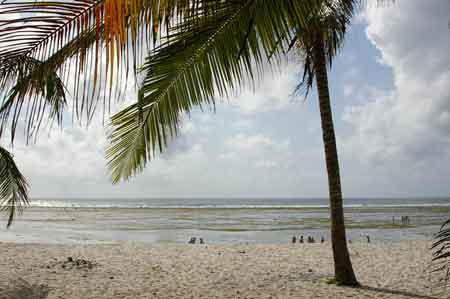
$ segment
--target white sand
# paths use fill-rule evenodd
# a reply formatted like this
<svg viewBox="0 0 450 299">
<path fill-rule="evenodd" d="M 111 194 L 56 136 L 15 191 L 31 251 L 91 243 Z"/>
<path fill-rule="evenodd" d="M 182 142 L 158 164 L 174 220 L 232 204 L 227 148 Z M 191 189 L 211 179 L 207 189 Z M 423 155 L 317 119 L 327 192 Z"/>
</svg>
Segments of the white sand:
<svg viewBox="0 0 450 299">
<path fill-rule="evenodd" d="M 35 293 L 34 298 L 44 298 L 47 289 L 49 299 L 128 298 L 260 298 L 429 298 L 427 266 L 430 260 L 429 243 L 422 241 L 404 241 L 397 243 L 374 243 L 370 244 L 354 243 L 350 245 L 351 255 L 357 275 L 364 288 L 357 289 L 340 287 L 326 283 L 333 271 L 330 244 L 264 245 L 152 245 L 138 244 L 70 246 L 0 243 L 0 294 L 0 298 L 19 296 L 19 291 Z M 87 266 L 73 267 L 68 263 L 62 268 L 63 262 L 69 257 L 80 258 L 98 263 L 89 270 Z M 37 287 L 42 284 L 48 287 Z"/>
</svg>

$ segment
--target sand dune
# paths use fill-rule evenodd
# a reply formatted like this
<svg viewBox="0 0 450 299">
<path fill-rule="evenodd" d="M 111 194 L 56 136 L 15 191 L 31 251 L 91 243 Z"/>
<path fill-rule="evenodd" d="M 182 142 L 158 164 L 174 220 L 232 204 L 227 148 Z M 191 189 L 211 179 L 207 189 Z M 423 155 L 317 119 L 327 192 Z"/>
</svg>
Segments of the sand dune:
<svg viewBox="0 0 450 299">
<path fill-rule="evenodd" d="M 248 245 L 194 245 L 172 244 L 151 245 L 137 244 L 71 246 L 67 245 L 47 245 L 0 243 L 0 298 L 21 297 L 21 292 L 29 296 L 22 298 L 78 299 L 127 298 L 131 299 L 150 298 L 301 298 L 431 298 L 426 268 L 430 259 L 429 243 L 422 241 L 403 241 L 396 243 L 354 243 L 350 245 L 351 254 L 358 277 L 364 287 L 358 289 L 339 287 L 326 283 L 332 275 L 332 261 L 330 244 Z"/>
</svg>

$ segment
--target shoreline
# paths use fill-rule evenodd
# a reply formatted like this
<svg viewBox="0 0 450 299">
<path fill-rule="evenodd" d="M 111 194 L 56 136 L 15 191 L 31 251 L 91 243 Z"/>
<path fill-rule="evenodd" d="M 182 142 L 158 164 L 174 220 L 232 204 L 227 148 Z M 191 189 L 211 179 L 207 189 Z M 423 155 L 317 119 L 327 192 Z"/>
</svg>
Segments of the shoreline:
<svg viewBox="0 0 450 299">
<path fill-rule="evenodd" d="M 80 210 L 84 211 L 107 210 L 171 210 L 185 211 L 198 210 L 202 211 L 231 210 L 296 210 L 304 212 L 325 211 L 329 211 L 329 205 L 244 205 L 209 205 L 201 206 L 191 205 L 179 206 L 175 205 L 157 206 L 125 206 L 104 206 L 100 205 L 96 206 L 78 206 L 74 205 L 60 206 L 45 206 L 31 205 L 25 209 L 29 210 L 44 210 L 48 209 L 59 210 Z M 450 204 L 401 204 L 383 205 L 358 204 L 356 205 L 344 205 L 345 211 L 350 213 L 359 212 L 363 213 L 372 212 L 395 211 L 408 211 L 425 210 L 437 212 L 450 212 Z"/>
<path fill-rule="evenodd" d="M 50 231 L 46 234 L 42 231 L 29 232 L 24 228 L 19 231 L 7 230 L 0 231 L 0 243 L 15 244 L 36 244 L 74 245 L 119 244 L 128 243 L 141 244 L 145 246 L 150 246 L 162 244 L 173 244 L 182 245 L 187 244 L 191 237 L 203 238 L 207 244 L 221 245 L 225 246 L 230 245 L 248 244 L 253 245 L 278 245 L 283 246 L 291 243 L 293 236 L 299 237 L 303 235 L 305 239 L 311 235 L 317 242 L 323 237 L 326 241 L 330 241 L 330 232 L 329 228 L 302 230 L 283 230 L 247 231 L 197 230 L 138 230 L 78 231 Z M 396 243 L 404 241 L 415 241 L 428 242 L 432 240 L 435 233 L 439 231 L 440 226 L 432 225 L 419 227 L 399 228 L 359 229 L 347 228 L 347 239 L 355 243 L 365 243 L 368 235 L 373 242 L 380 243 Z"/>
<path fill-rule="evenodd" d="M 312 235 L 317 240 L 322 238 L 329 239 L 330 225 L 328 210 L 271 209 L 236 209 L 232 210 L 222 209 L 190 209 L 186 210 L 172 209 L 159 210 L 155 209 L 111 209 L 99 208 L 95 209 L 73 208 L 28 208 L 14 223 L 10 230 L 0 226 L 0 241 L 24 243 L 51 243 L 74 244 L 136 241 L 146 243 L 186 243 L 192 236 L 203 237 L 208 243 L 227 244 L 248 242 L 254 244 L 288 244 L 293 236 Z M 448 213 L 436 208 L 417 208 L 413 209 L 392 209 L 383 211 L 368 209 L 355 211 L 347 209 L 345 215 L 348 238 L 356 241 L 364 239 L 367 234 L 374 240 L 400 240 L 431 239 L 444 221 L 448 219 Z M 401 216 L 410 216 L 410 223 L 402 225 Z"/>
<path fill-rule="evenodd" d="M 357 242 L 348 245 L 355 270 L 363 288 L 356 289 L 340 287 L 327 283 L 332 276 L 333 269 L 330 243 L 271 245 L 264 244 L 200 245 L 174 244 L 146 244 L 130 242 L 124 243 L 87 245 L 33 244 L 0 243 L 0 278 L 10 277 L 7 287 L 3 287 L 3 292 L 17 292 L 16 288 L 24 288 L 24 283 L 37 291 L 48 290 L 48 299 L 63 298 L 67 299 L 84 298 L 112 299 L 175 298 L 360 298 L 431 298 L 426 283 L 427 277 L 426 268 L 431 258 L 428 241 L 410 241 L 365 243 Z"/>
</svg>

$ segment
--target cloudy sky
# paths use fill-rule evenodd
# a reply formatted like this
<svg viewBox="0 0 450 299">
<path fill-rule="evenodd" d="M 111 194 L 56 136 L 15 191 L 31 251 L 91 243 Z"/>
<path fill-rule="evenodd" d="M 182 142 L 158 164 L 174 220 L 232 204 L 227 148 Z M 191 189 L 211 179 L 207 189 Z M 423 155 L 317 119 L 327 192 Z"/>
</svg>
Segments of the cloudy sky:
<svg viewBox="0 0 450 299">
<path fill-rule="evenodd" d="M 301 97 L 293 97 L 292 92 L 301 75 L 302 66 L 292 62 L 286 65 L 281 72 L 267 75 L 254 91 L 245 91 L 218 105 L 215 113 L 208 111 L 196 111 L 186 118 L 179 138 L 173 142 L 168 151 L 149 164 L 144 173 L 128 182 L 113 186 L 109 180 L 104 153 L 107 142 L 100 120 L 87 129 L 71 124 L 62 129 L 41 134 L 37 144 L 27 146 L 17 143 L 13 149 L 16 160 L 29 180 L 33 197 L 219 197 L 326 197 L 327 187 L 317 99 L 313 92 L 306 101 Z M 330 74 L 331 92 L 341 169 L 344 197 L 448 196 L 450 191 L 450 32 L 448 25 L 450 14 L 450 2 L 446 0 L 408 0 L 383 8 L 369 6 L 356 17 L 347 37 L 345 46 L 335 62 Z"/>
</svg>

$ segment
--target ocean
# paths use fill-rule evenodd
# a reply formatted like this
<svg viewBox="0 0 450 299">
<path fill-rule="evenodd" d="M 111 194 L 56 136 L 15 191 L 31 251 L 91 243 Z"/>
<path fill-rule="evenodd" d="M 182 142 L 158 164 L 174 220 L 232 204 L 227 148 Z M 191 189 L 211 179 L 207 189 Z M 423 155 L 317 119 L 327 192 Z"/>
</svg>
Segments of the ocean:
<svg viewBox="0 0 450 299">
<path fill-rule="evenodd" d="M 22 215 L 18 217 L 11 228 L 0 227 L 0 241 L 34 243 L 73 243 L 156 242 L 170 242 L 185 243 L 192 237 L 202 238 L 208 243 L 289 243 L 293 236 L 312 236 L 317 240 L 323 237 L 329 240 L 329 212 L 327 199 L 287 199 L 265 198 L 254 199 L 222 198 L 190 198 L 176 199 L 172 198 L 150 199 L 35 199 Z M 346 222 L 348 238 L 353 241 L 364 241 L 368 235 L 374 241 L 395 241 L 407 239 L 431 239 L 444 221 L 450 217 L 450 198 L 352 198 L 344 200 Z M 408 216 L 411 221 L 408 225 L 401 225 L 401 216 Z"/>
</svg>

